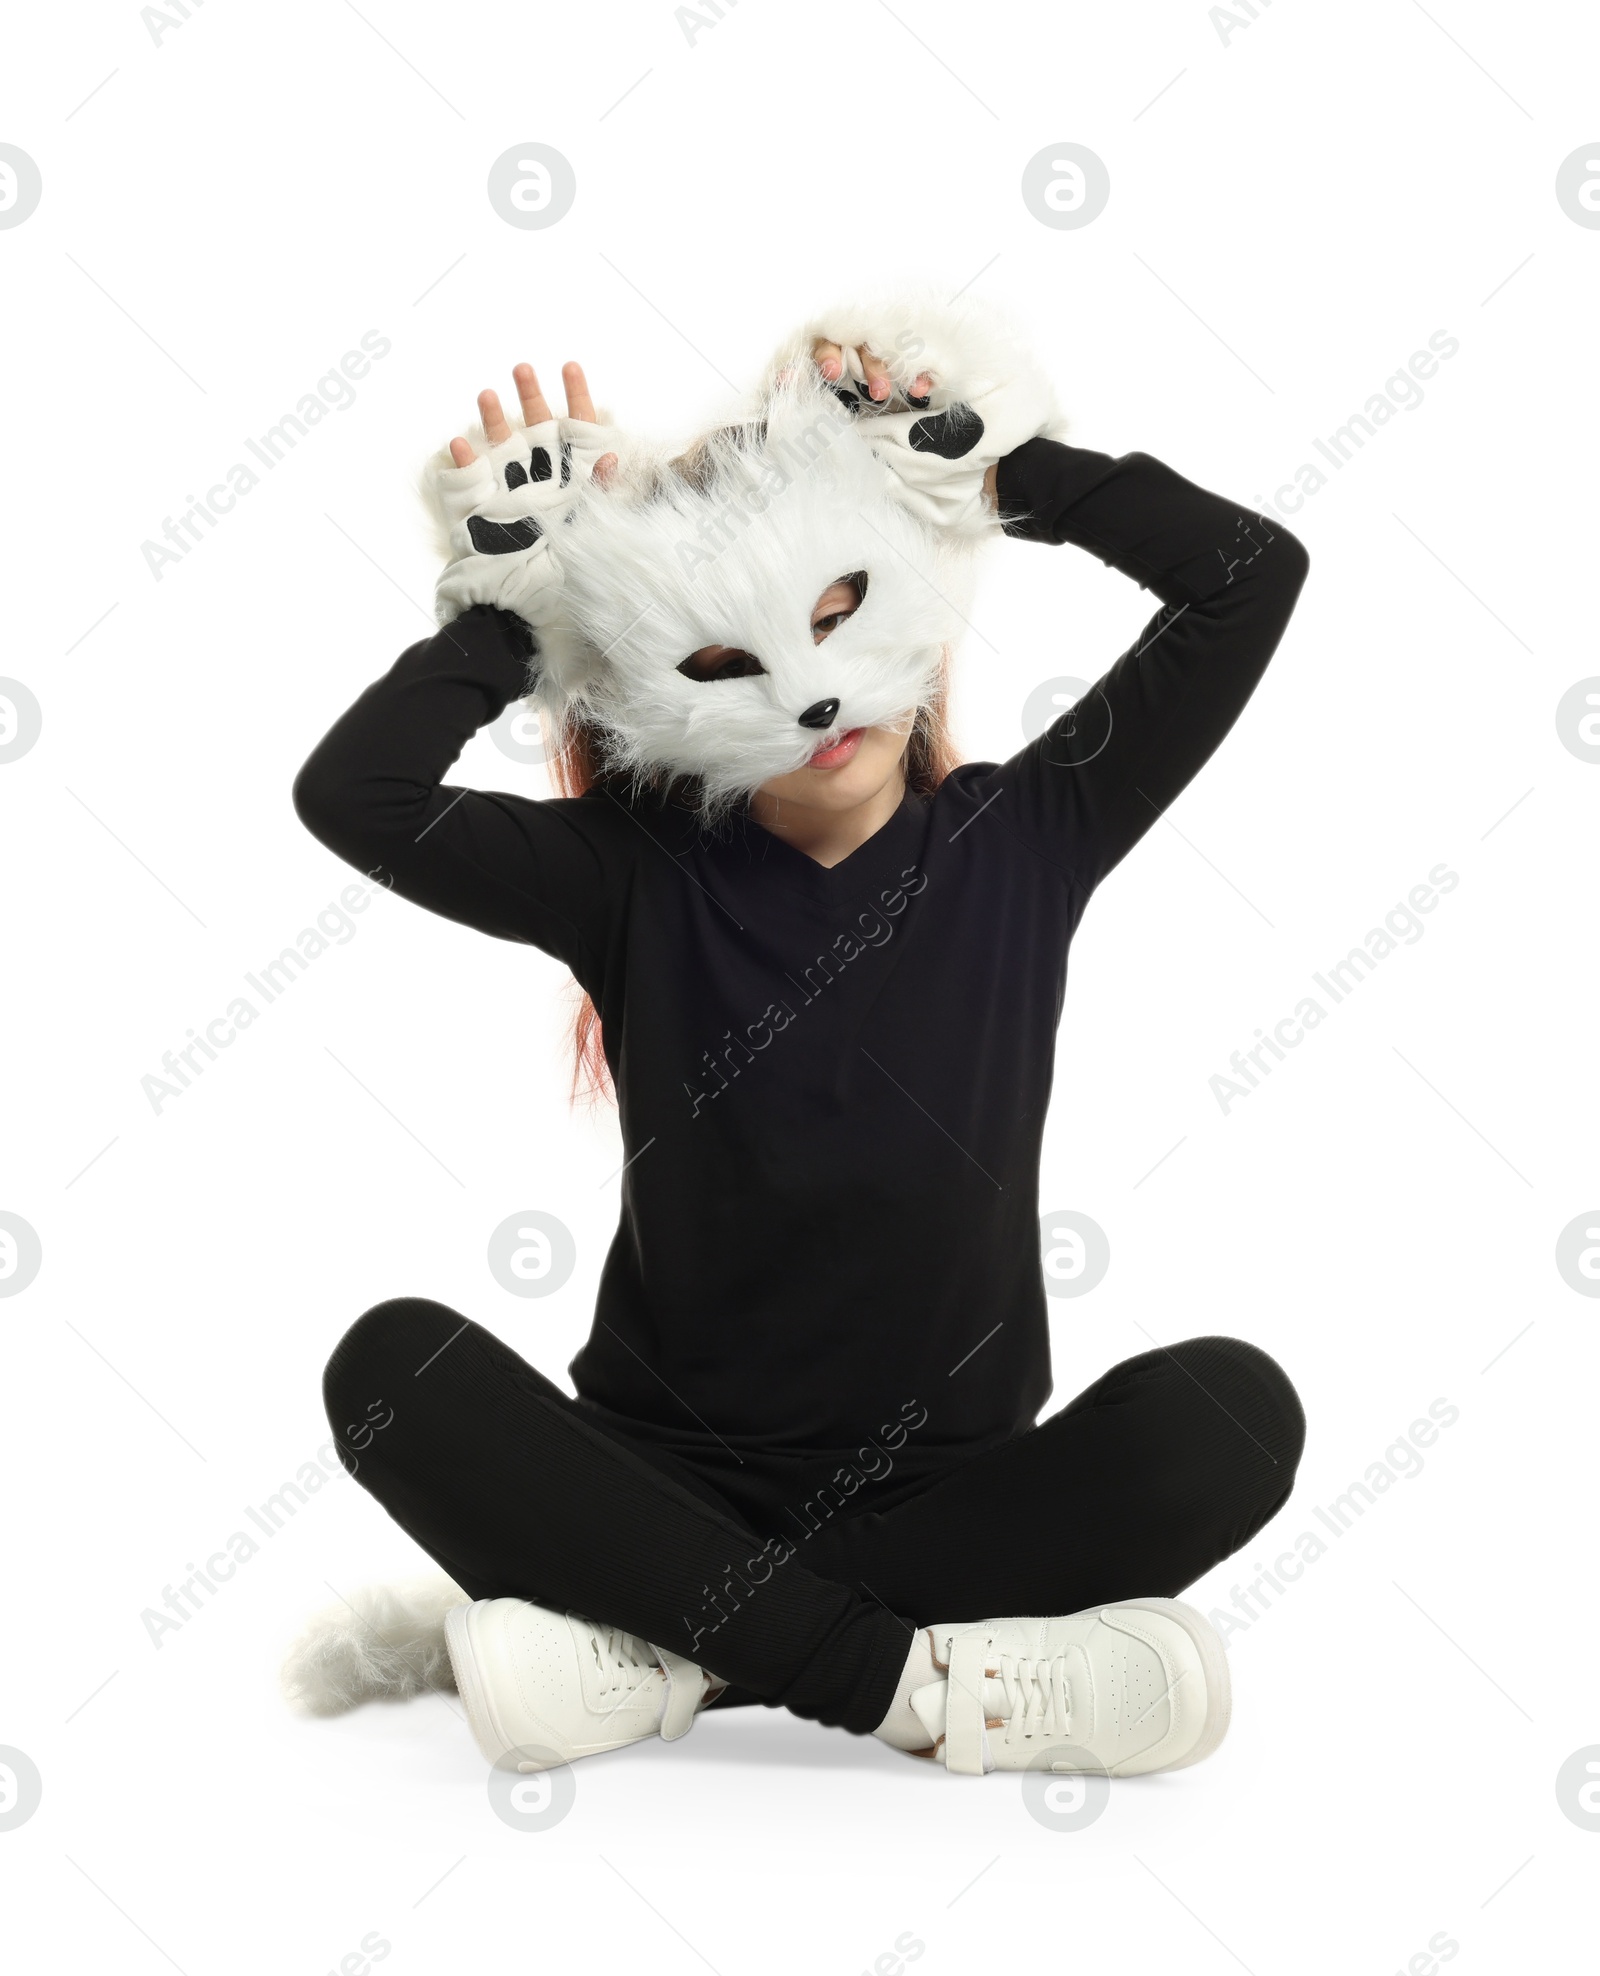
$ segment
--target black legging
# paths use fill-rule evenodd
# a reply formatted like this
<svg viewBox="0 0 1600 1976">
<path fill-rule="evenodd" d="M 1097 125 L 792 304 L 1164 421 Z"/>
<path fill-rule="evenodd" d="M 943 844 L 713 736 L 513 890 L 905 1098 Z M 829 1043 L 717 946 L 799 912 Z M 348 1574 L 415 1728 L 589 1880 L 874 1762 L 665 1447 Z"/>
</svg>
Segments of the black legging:
<svg viewBox="0 0 1600 1976">
<path fill-rule="evenodd" d="M 734 1686 L 724 1701 L 758 1700 L 862 1734 L 873 1730 L 889 1710 L 914 1625 L 1022 1614 L 1065 1614 L 1126 1597 L 1174 1595 L 1248 1541 L 1288 1498 L 1303 1444 L 1304 1414 L 1288 1377 L 1264 1351 L 1235 1339 L 1205 1336 L 1122 1362 L 1044 1423 L 989 1451 L 915 1463 L 913 1478 L 823 1493 L 816 1476 L 772 1475 L 752 1458 L 714 1481 L 682 1452 L 623 1437 L 553 1385 L 488 1331 L 432 1300 L 401 1298 L 367 1311 L 335 1348 L 324 1378 L 329 1421 L 357 1479 L 472 1597 L 515 1596 L 590 1616 L 685 1655 Z"/>
</svg>

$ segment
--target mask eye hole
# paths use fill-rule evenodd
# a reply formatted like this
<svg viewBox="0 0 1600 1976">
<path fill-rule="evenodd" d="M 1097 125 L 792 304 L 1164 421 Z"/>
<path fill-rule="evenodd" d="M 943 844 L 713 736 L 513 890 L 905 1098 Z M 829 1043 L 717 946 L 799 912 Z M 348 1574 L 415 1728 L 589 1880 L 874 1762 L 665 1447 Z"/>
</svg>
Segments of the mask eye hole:
<svg viewBox="0 0 1600 1976">
<path fill-rule="evenodd" d="M 761 675 L 767 670 L 754 655 L 741 649 L 724 646 L 709 646 L 692 653 L 678 665 L 677 670 L 686 677 L 703 683 Z"/>
<path fill-rule="evenodd" d="M 836 580 L 818 599 L 812 611 L 811 630 L 814 642 L 819 644 L 851 616 L 860 606 L 866 595 L 868 580 L 866 571 L 857 571 Z"/>
</svg>

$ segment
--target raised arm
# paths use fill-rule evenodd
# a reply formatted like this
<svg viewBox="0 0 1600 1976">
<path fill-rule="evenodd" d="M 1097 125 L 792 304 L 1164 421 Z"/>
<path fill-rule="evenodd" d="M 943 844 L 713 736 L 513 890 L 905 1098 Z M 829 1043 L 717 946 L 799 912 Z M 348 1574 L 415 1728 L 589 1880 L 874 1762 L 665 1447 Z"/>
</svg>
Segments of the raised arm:
<svg viewBox="0 0 1600 1976">
<path fill-rule="evenodd" d="M 1280 524 L 1197 486 L 1146 453 L 1110 456 L 1036 437 L 1006 456 L 998 465 L 995 491 L 1006 532 L 1020 539 L 1085 548 L 1153 593 L 1163 606 L 1100 681 L 1038 739 L 996 769 L 980 791 L 997 790 L 991 813 L 1033 849 L 1091 890 L 1147 831 L 1217 748 L 1247 702 L 1284 633 L 1309 567 L 1308 551 Z"/>
<path fill-rule="evenodd" d="M 461 436 L 449 445 L 450 467 L 434 474 L 455 554 L 438 583 L 439 633 L 407 650 L 339 719 L 302 768 L 294 786 L 295 810 L 318 839 L 365 873 L 432 911 L 500 938 L 532 943 L 564 961 L 594 993 L 612 909 L 624 890 L 618 879 L 633 850 L 624 821 L 602 795 L 540 801 L 446 785 L 442 779 L 471 737 L 530 689 L 540 642 L 535 632 L 555 584 L 543 535 L 562 512 L 563 492 L 576 469 L 605 480 L 614 466 L 580 365 L 562 368 L 569 418 L 558 425 L 531 365 L 522 362 L 512 372 L 524 423 L 512 428 L 493 389 L 478 394 L 485 457 Z"/>
<path fill-rule="evenodd" d="M 519 620 L 500 610 L 475 606 L 405 653 L 355 700 L 312 753 L 293 784 L 296 813 L 317 838 L 340 857 L 418 905 L 497 937 L 531 943 L 567 962 L 588 986 L 603 948 L 607 909 L 618 888 L 605 851 L 609 834 L 599 799 L 540 801 L 452 786 L 442 779 L 474 733 L 497 718 L 509 702 L 526 691 L 529 639 Z"/>
</svg>

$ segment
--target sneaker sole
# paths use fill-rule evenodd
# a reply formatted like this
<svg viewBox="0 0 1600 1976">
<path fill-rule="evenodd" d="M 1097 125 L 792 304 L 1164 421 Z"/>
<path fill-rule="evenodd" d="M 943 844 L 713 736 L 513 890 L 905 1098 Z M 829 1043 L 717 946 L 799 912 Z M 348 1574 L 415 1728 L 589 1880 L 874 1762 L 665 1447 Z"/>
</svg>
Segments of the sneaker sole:
<svg viewBox="0 0 1600 1976">
<path fill-rule="evenodd" d="M 1225 1647 L 1209 1621 L 1196 1609 L 1176 1599 L 1148 1598 L 1121 1600 L 1105 1609 L 1149 1612 L 1166 1618 L 1181 1626 L 1199 1653 L 1206 1683 L 1207 1711 L 1200 1735 L 1192 1751 L 1160 1768 L 1163 1772 L 1188 1767 L 1210 1756 L 1225 1738 L 1231 1719 L 1231 1681 Z"/>
</svg>

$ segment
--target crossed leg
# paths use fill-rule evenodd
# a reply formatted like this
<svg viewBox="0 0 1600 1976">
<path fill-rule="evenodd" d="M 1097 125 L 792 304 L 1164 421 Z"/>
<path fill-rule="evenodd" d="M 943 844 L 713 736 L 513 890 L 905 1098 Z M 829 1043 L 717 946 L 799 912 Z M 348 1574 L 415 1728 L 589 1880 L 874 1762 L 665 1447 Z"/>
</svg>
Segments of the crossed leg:
<svg viewBox="0 0 1600 1976">
<path fill-rule="evenodd" d="M 1130 1596 L 1175 1594 L 1253 1535 L 1287 1497 L 1303 1441 L 1303 1413 L 1286 1375 L 1264 1352 L 1234 1339 L 1200 1338 L 1124 1361 L 1040 1427 L 954 1467 L 890 1510 L 838 1517 L 800 1545 L 775 1545 L 744 1522 L 704 1479 L 663 1451 L 603 1431 L 568 1397 L 486 1330 L 430 1299 L 395 1299 L 364 1314 L 335 1349 L 324 1380 L 329 1417 L 349 1468 L 416 1541 L 474 1598 L 509 1596 L 585 1613 L 686 1654 L 732 1685 L 724 1704 L 756 1699 L 864 1734 L 884 1719 L 916 1625 L 1024 1613 L 1064 1613 Z M 731 1569 L 748 1596 L 707 1606 Z M 355 1453 L 350 1427 L 387 1417 Z"/>
<path fill-rule="evenodd" d="M 1173 1597 L 1248 1541 L 1288 1499 L 1303 1446 L 1305 1416 L 1283 1369 L 1260 1348 L 1228 1337 L 1200 1337 L 1122 1361 L 1040 1426 L 957 1466 L 916 1495 L 885 1512 L 837 1518 L 818 1531 L 806 1562 L 820 1574 L 868 1589 L 889 1608 L 931 1621 L 970 1621 L 1007 1614 L 1061 1614 L 1136 1596 Z"/>
</svg>

